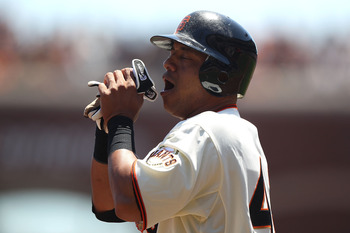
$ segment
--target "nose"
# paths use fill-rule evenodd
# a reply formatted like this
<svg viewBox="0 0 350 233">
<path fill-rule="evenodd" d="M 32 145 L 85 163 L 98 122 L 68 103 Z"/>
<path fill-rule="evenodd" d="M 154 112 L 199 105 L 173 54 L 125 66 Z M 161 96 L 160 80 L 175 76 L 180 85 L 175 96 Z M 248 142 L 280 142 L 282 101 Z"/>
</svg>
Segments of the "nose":
<svg viewBox="0 0 350 233">
<path fill-rule="evenodd" d="M 171 56 L 169 56 L 163 63 L 163 67 L 168 71 L 175 71 L 176 67 L 174 63 L 171 58 Z"/>
</svg>

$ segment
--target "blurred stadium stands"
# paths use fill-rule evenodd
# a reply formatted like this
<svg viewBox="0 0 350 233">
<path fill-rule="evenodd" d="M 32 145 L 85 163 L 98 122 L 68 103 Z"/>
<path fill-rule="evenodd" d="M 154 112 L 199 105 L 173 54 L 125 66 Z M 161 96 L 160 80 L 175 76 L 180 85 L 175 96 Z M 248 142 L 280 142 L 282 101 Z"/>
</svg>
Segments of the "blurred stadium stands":
<svg viewBox="0 0 350 233">
<path fill-rule="evenodd" d="M 262 143 L 269 161 L 272 193 L 272 202 L 277 232 L 289 233 L 314 231 L 320 233 L 346 231 L 349 216 L 350 202 L 346 196 L 349 192 L 350 166 L 350 41 L 333 33 L 328 36 L 316 39 L 310 36 L 300 42 L 291 36 L 283 35 L 257 40 L 260 61 L 246 97 L 238 103 L 242 116 L 258 126 Z M 94 124 L 82 116 L 83 109 L 94 97 L 98 90 L 87 87 L 87 80 L 102 80 L 105 72 L 131 65 L 131 59 L 140 58 L 145 62 L 159 90 L 163 87 L 160 77 L 163 71 L 162 62 L 168 53 L 155 48 L 147 41 L 131 42 L 121 38 L 93 34 L 83 30 L 68 33 L 58 30 L 47 38 L 39 38 L 25 42 L 16 36 L 7 22 L 0 18 L 0 193 L 38 189 L 66 190 L 90 195 L 89 168 L 93 145 Z M 159 98 L 154 104 L 146 102 L 136 126 L 137 153 L 142 157 L 159 142 L 176 121 L 162 109 L 162 102 Z M 2 217 L 7 214 L 1 208 L 5 206 L 0 197 L 0 233 Z M 23 233 L 14 231 L 2 233 Z"/>
</svg>

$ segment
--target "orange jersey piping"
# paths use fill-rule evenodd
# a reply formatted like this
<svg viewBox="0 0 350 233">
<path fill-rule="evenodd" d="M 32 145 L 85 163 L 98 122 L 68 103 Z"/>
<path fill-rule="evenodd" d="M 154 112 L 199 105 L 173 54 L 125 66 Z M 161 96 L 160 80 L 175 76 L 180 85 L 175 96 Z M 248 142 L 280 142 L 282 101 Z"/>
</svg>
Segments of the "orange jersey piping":
<svg viewBox="0 0 350 233">
<path fill-rule="evenodd" d="M 132 181 L 135 194 L 136 198 L 136 200 L 138 203 L 140 208 L 141 216 L 143 222 L 143 226 L 142 230 L 139 231 L 143 232 L 146 228 L 147 224 L 147 218 L 146 211 L 144 205 L 144 204 L 139 187 L 136 174 L 135 172 L 135 168 L 137 160 L 136 159 L 133 163 L 131 173 L 132 177 Z"/>
</svg>

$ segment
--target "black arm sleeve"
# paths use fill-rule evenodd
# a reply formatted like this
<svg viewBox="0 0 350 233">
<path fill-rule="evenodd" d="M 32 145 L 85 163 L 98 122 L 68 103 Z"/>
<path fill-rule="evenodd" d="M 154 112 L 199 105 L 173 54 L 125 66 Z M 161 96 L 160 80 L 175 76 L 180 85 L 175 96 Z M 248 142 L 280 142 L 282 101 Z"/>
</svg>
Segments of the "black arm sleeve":
<svg viewBox="0 0 350 233">
<path fill-rule="evenodd" d="M 97 212 L 93 204 L 92 206 L 92 211 L 95 215 L 98 220 L 106 222 L 116 222 L 118 223 L 125 222 L 125 221 L 116 216 L 115 211 L 114 209 L 102 212 Z"/>
</svg>

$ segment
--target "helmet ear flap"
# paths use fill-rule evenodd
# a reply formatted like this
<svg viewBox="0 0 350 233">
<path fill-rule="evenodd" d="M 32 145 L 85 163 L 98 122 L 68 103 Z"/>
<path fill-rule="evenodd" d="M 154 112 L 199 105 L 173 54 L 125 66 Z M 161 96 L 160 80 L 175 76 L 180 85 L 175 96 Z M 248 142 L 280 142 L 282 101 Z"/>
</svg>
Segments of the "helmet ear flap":
<svg viewBox="0 0 350 233">
<path fill-rule="evenodd" d="M 216 58 L 209 57 L 202 65 L 199 72 L 199 78 L 202 85 L 210 94 L 217 96 L 225 96 L 232 95 L 237 92 L 234 78 L 230 77 L 230 73 L 232 72 L 232 67 L 221 62 L 215 59 Z"/>
<path fill-rule="evenodd" d="M 217 78 L 218 82 L 223 83 L 221 84 L 226 84 L 227 80 L 228 82 L 229 76 L 228 72 L 224 71 L 220 71 L 220 73 L 219 73 Z"/>
</svg>

